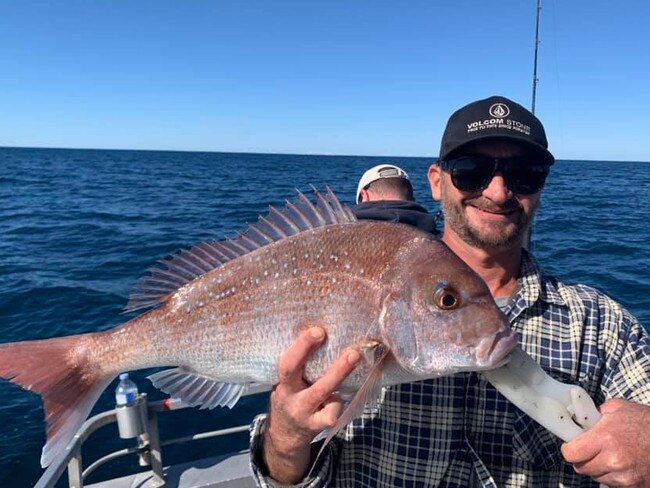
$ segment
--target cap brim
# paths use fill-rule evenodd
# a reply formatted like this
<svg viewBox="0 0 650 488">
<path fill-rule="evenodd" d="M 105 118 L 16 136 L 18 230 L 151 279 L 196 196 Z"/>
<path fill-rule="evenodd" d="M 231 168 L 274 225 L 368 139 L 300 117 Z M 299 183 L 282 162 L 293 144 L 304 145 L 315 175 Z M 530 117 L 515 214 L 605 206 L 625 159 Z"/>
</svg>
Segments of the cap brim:
<svg viewBox="0 0 650 488">
<path fill-rule="evenodd" d="M 440 160 L 445 160 L 449 159 L 468 146 L 481 142 L 492 140 L 499 140 L 511 142 L 520 145 L 525 148 L 532 151 L 541 158 L 544 164 L 553 165 L 555 161 L 553 154 L 546 148 L 526 138 L 522 138 L 512 135 L 500 135 L 490 134 L 488 135 L 475 137 L 472 140 L 460 145 L 447 153 L 439 156 Z"/>
</svg>

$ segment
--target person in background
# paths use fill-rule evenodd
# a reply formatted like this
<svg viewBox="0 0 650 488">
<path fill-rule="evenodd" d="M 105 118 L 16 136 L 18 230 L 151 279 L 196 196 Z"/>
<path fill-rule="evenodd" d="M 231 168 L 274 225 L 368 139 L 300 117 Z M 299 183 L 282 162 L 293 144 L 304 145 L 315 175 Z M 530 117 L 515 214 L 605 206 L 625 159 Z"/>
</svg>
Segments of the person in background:
<svg viewBox="0 0 650 488">
<path fill-rule="evenodd" d="M 377 165 L 364 172 L 357 186 L 356 203 L 379 201 L 404 201 L 415 202 L 413 188 L 408 174 L 398 166 L 386 163 Z"/>
<path fill-rule="evenodd" d="M 440 486 L 445 487 L 596 487 L 598 482 L 613 487 L 650 487 L 650 336 L 625 308 L 599 291 L 584 285 L 568 285 L 543 271 L 533 256 L 523 248 L 524 236 L 538 207 L 547 175 L 554 163 L 541 122 L 527 109 L 504 97 L 492 97 L 471 103 L 451 115 L 442 138 L 440 159 L 427 170 L 433 198 L 440 201 L 444 217 L 443 241 L 482 277 L 518 335 L 521 347 L 555 379 L 582 386 L 600 406 L 602 417 L 591 429 L 565 444 L 510 403 L 477 373 L 461 373 L 448 377 L 387 387 L 377 412 L 367 412 L 335 437 L 307 479 L 313 457 L 310 442 L 321 430 L 333 426 L 342 406 L 333 392 L 359 361 L 359 351 L 346 351 L 317 382 L 306 384 L 302 378 L 302 366 L 325 339 L 324 329 L 314 327 L 300 335 L 279 361 L 279 382 L 271 393 L 268 416 L 257 417 L 252 427 L 251 456 L 253 471 L 259 485 L 296 484 L 305 487 L 335 486 L 344 487 Z"/>
<path fill-rule="evenodd" d="M 412 186 L 409 176 L 403 169 L 391 164 L 380 164 L 369 169 L 362 176 L 358 184 L 356 198 L 357 205 L 351 209 L 358 219 L 381 220 L 409 224 L 429 233 L 440 234 L 436 227 L 436 218 L 423 207 L 416 203 Z"/>
</svg>

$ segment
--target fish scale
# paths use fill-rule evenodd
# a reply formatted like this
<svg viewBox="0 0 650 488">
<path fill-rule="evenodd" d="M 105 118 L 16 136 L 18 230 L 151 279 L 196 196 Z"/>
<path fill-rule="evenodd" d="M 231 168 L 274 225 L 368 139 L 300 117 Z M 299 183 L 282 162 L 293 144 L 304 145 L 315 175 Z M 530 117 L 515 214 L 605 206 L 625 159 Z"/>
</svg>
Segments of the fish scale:
<svg viewBox="0 0 650 488">
<path fill-rule="evenodd" d="M 234 239 L 202 243 L 162 261 L 138 282 L 128 306 L 129 310 L 153 308 L 128 322 L 108 331 L 59 338 L 0 345 L 0 376 L 42 395 L 46 418 L 47 439 L 41 461 L 44 466 L 56 459 L 88 414 L 101 393 L 121 371 L 155 367 L 174 367 L 149 376 L 155 386 L 191 405 L 207 408 L 233 405 L 250 384 L 274 385 L 280 356 L 302 331 L 315 324 L 326 329 L 327 341 L 306 363 L 304 377 L 315 382 L 347 347 L 355 347 L 362 353 L 363 361 L 339 388 L 351 400 L 332 433 L 343 426 L 379 397 L 381 386 L 470 370 L 484 370 L 500 365 L 517 340 L 502 312 L 496 306 L 485 283 L 440 241 L 412 227 L 386 222 L 357 221 L 328 188 L 324 194 L 315 191 L 315 203 L 301 193 L 281 211 L 274 209 Z"/>
</svg>

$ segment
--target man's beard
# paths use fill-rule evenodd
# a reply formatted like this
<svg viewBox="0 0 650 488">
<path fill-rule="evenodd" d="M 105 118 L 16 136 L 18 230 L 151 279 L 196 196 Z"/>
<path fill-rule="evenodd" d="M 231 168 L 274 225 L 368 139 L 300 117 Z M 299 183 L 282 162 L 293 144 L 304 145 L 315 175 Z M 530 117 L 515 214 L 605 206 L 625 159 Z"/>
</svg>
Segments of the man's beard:
<svg viewBox="0 0 650 488">
<path fill-rule="evenodd" d="M 445 222 L 463 241 L 474 247 L 485 250 L 499 250 L 508 249 L 517 244 L 522 244 L 531 220 L 538 206 L 538 202 L 529 216 L 517 200 L 513 198 L 498 206 L 482 196 L 467 199 L 460 202 L 453 201 L 449 198 L 445 198 L 443 188 L 443 196 L 441 204 Z M 503 225 L 496 223 L 484 222 L 483 225 L 488 227 L 491 231 L 486 232 L 476 228 L 471 225 L 464 210 L 468 206 L 473 206 L 479 209 L 495 212 L 515 211 L 518 216 L 514 228 L 504 229 Z"/>
</svg>

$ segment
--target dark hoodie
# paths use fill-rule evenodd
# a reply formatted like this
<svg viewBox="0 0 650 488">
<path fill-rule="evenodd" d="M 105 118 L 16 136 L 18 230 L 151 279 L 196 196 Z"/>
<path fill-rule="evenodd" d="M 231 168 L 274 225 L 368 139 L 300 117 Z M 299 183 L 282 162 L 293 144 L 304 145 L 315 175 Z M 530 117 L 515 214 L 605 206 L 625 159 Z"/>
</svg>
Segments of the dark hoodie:
<svg viewBox="0 0 650 488">
<path fill-rule="evenodd" d="M 406 201 L 397 201 L 383 200 L 379 201 L 364 202 L 360 203 L 351 209 L 355 216 L 361 220 L 378 220 L 403 223 L 414 226 L 424 231 L 438 236 L 440 232 L 436 227 L 436 218 L 432 215 L 423 207 L 414 202 Z"/>
</svg>

